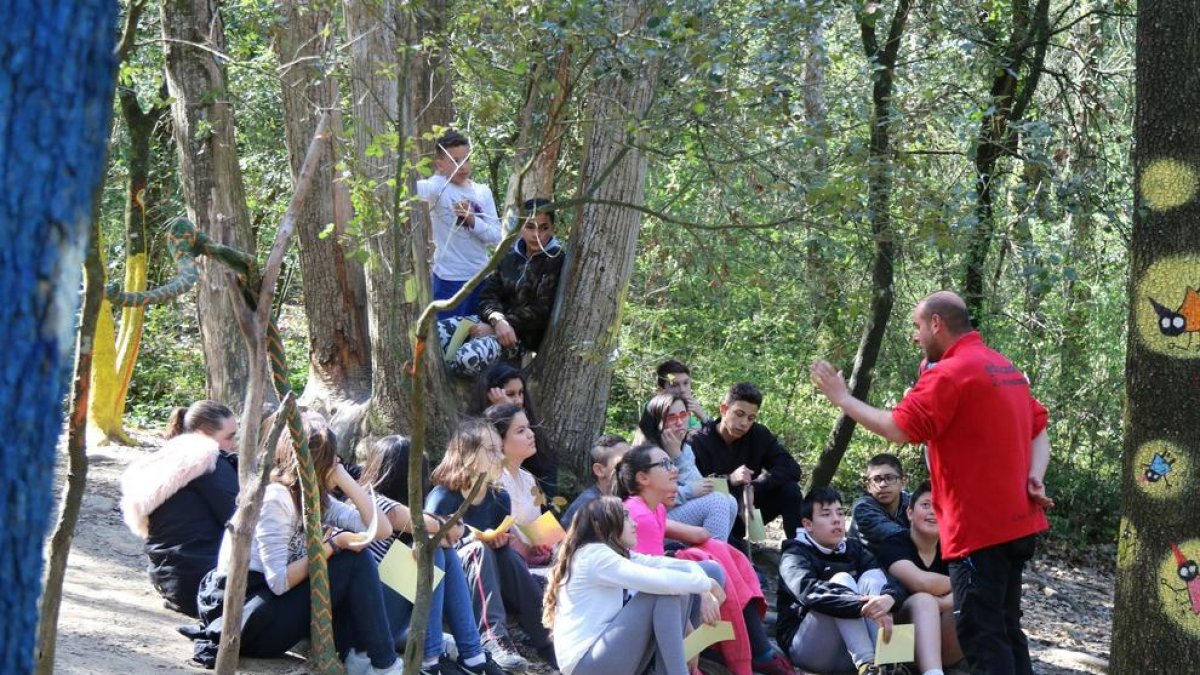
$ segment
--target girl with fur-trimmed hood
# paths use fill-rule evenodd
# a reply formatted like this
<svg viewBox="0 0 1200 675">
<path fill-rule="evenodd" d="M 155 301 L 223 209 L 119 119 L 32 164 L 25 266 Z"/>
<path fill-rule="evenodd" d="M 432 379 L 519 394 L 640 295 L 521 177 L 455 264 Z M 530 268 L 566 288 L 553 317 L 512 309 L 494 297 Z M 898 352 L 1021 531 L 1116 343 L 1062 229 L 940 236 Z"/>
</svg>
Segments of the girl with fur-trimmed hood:
<svg viewBox="0 0 1200 675">
<path fill-rule="evenodd" d="M 225 525 L 235 512 L 238 487 L 236 444 L 237 420 L 227 406 L 211 400 L 200 400 L 185 408 L 176 408 L 169 419 L 166 436 L 169 440 L 161 449 L 131 465 L 123 474 L 121 507 L 126 523 L 134 533 L 146 539 L 145 551 L 149 559 L 148 571 L 151 582 L 164 599 L 164 606 L 193 617 L 198 615 L 196 598 L 200 581 L 208 571 L 215 567 Z"/>
</svg>

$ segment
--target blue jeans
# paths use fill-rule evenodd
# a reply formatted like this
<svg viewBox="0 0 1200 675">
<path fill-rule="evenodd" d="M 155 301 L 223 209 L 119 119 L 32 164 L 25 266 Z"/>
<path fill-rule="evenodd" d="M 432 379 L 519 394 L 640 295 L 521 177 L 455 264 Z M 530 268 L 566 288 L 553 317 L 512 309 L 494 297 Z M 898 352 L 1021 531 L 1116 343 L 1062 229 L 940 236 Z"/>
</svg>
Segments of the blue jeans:
<svg viewBox="0 0 1200 675">
<path fill-rule="evenodd" d="M 478 314 L 479 295 L 482 287 L 482 282 L 457 306 L 449 310 L 439 312 L 437 316 L 438 320 L 474 314 Z M 461 287 L 465 285 L 466 281 L 454 281 L 441 279 L 436 275 L 432 275 L 433 300 L 445 300 L 451 298 Z"/>
<path fill-rule="evenodd" d="M 462 565 L 456 550 L 438 547 L 434 555 L 434 564 L 446 574 L 443 579 L 433 591 L 423 655 L 426 660 L 437 658 L 444 653 L 443 625 L 447 623 L 454 638 L 461 657 L 467 659 L 483 653 L 469 588 Z M 408 638 L 408 627 L 413 608 L 412 603 L 390 589 L 384 590 L 401 604 L 389 608 L 389 620 L 401 619 L 404 630 L 398 637 L 405 642 Z M 400 616 L 392 616 L 394 612 Z"/>
</svg>

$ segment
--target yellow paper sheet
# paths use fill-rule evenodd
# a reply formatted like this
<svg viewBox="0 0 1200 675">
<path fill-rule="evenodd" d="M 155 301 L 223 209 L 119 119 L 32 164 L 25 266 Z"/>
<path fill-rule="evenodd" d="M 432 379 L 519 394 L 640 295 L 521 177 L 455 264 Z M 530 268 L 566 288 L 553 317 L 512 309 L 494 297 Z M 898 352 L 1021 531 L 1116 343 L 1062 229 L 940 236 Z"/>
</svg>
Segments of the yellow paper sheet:
<svg viewBox="0 0 1200 675">
<path fill-rule="evenodd" d="M 505 533 L 515 522 L 514 518 L 510 515 L 505 517 L 503 521 L 495 528 L 484 531 L 479 530 L 469 525 L 467 525 L 476 538 L 482 541 L 492 541 L 499 535 Z"/>
<path fill-rule="evenodd" d="M 766 541 L 766 533 L 762 515 L 760 510 L 756 508 L 752 511 L 751 522 L 747 524 L 748 540 L 754 543 L 762 543 Z"/>
<path fill-rule="evenodd" d="M 518 527 L 529 543 L 535 546 L 554 546 L 566 536 L 565 531 L 552 512 L 548 511 L 528 525 Z"/>
<path fill-rule="evenodd" d="M 915 641 L 915 634 L 914 625 L 910 624 L 893 625 L 891 638 L 888 642 L 884 643 L 882 633 L 879 633 L 876 644 L 875 664 L 880 665 L 896 663 L 908 663 L 914 661 Z"/>
<path fill-rule="evenodd" d="M 728 478 L 724 476 L 711 476 L 706 479 L 712 481 L 713 487 L 713 491 L 729 495 L 731 494 L 729 487 Z"/>
<path fill-rule="evenodd" d="M 457 352 L 461 347 L 469 338 L 469 331 L 477 323 L 464 318 L 460 320 L 454 333 L 446 349 L 444 356 L 444 360 L 448 362 L 452 361 Z"/>
<path fill-rule="evenodd" d="M 715 643 L 734 639 L 732 623 L 728 621 L 719 621 L 713 626 L 703 624 L 688 635 L 684 640 L 684 659 L 689 660 L 698 655 L 702 650 Z"/>
<path fill-rule="evenodd" d="M 418 567 L 413 550 L 402 542 L 395 540 L 378 567 L 380 580 L 411 602 L 415 603 L 418 573 Z M 436 588 L 444 576 L 444 572 L 435 566 L 433 572 L 433 587 Z"/>
</svg>

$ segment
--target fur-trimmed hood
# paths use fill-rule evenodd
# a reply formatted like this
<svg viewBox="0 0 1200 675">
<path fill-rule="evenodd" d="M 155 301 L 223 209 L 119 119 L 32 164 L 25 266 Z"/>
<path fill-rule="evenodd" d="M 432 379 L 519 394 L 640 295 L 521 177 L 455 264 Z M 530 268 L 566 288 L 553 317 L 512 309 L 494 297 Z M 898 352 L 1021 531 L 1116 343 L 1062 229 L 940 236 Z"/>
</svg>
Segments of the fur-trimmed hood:
<svg viewBox="0 0 1200 675">
<path fill-rule="evenodd" d="M 215 439 L 199 433 L 187 433 L 172 438 L 161 449 L 139 460 L 127 468 L 121 479 L 122 496 L 120 505 L 125 522 L 132 532 L 144 538 L 148 536 L 149 516 L 168 499 L 193 480 L 215 470 L 220 451 Z"/>
</svg>

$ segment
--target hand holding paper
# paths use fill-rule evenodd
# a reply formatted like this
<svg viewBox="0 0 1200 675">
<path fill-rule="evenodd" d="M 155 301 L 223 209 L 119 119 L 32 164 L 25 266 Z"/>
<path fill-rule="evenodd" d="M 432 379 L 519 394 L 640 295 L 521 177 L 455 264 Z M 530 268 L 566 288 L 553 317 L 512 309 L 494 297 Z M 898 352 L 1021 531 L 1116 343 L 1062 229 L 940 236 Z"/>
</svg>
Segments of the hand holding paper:
<svg viewBox="0 0 1200 675">
<path fill-rule="evenodd" d="M 504 534 L 515 522 L 513 517 L 510 515 L 505 517 L 501 523 L 497 527 L 482 531 L 472 526 L 468 525 L 468 527 L 477 539 L 481 541 L 488 542 L 494 541 L 498 536 Z"/>
<path fill-rule="evenodd" d="M 691 660 L 707 647 L 718 642 L 734 639 L 733 627 L 730 621 L 720 621 L 713 625 L 703 624 L 691 632 L 684 640 L 684 652 L 685 660 Z"/>
<path fill-rule="evenodd" d="M 880 665 L 896 663 L 908 663 L 914 661 L 915 643 L 915 634 L 914 625 L 910 624 L 893 625 L 890 640 L 885 641 L 881 632 L 876 642 L 875 664 Z"/>
<path fill-rule="evenodd" d="M 371 521 L 366 531 L 359 533 L 353 533 L 351 538 L 344 547 L 355 550 L 360 550 L 376 539 L 379 527 L 379 511 L 377 507 L 373 512 Z M 374 503 L 374 492 L 370 493 L 371 502 Z"/>
<path fill-rule="evenodd" d="M 548 511 L 528 525 L 522 526 L 517 526 L 528 542 L 534 546 L 541 547 L 552 547 L 564 539 L 566 535 L 564 530 L 552 512 Z"/>
</svg>

